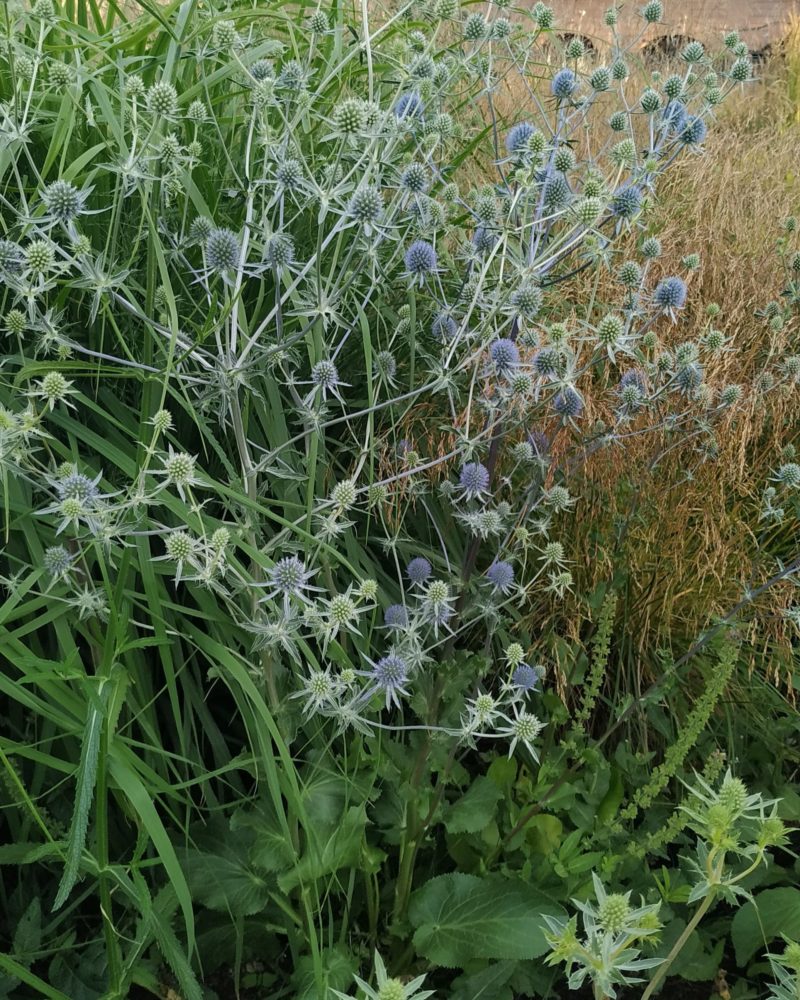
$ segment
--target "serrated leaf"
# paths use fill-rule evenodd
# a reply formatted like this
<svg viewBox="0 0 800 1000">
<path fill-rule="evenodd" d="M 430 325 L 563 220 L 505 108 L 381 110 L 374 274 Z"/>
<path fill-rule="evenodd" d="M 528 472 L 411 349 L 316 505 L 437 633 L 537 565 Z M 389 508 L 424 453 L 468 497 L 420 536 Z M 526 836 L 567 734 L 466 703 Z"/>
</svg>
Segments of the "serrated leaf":
<svg viewBox="0 0 800 1000">
<path fill-rule="evenodd" d="M 362 843 L 367 820 L 365 807 L 357 806 L 348 809 L 330 836 L 321 844 L 310 844 L 307 851 L 295 867 L 278 878 L 278 885 L 282 891 L 288 893 L 298 884 L 307 883 L 334 873 L 342 867 L 355 867 L 360 860 Z"/>
<path fill-rule="evenodd" d="M 248 916 L 260 912 L 268 902 L 271 885 L 260 872 L 253 868 L 245 851 L 238 855 L 234 843 L 224 854 L 190 850 L 186 851 L 182 860 L 193 899 L 213 910 L 229 913 L 234 916 Z"/>
<path fill-rule="evenodd" d="M 508 982 L 518 965 L 514 960 L 504 962 L 494 963 L 477 973 L 459 976 L 453 983 L 453 989 L 450 995 L 450 1000 L 513 1000 L 513 993 Z"/>
<path fill-rule="evenodd" d="M 14 932 L 13 943 L 13 953 L 16 959 L 24 962 L 29 966 L 41 946 L 42 933 L 41 920 L 41 904 L 38 897 L 34 897 L 31 901 L 18 923 Z"/>
<path fill-rule="evenodd" d="M 502 796 L 501 790 L 494 782 L 483 776 L 479 776 L 473 782 L 466 793 L 450 807 L 443 823 L 450 834 L 464 833 L 477 833 L 484 829 L 494 817 L 497 804 Z"/>
<path fill-rule="evenodd" d="M 792 887 L 782 887 L 762 891 L 738 910 L 731 924 L 731 938 L 735 948 L 737 963 L 743 968 L 758 950 L 766 950 L 767 944 L 783 935 L 796 939 L 800 936 L 800 889 Z"/>
<path fill-rule="evenodd" d="M 432 879 L 412 896 L 409 915 L 412 926 L 416 928 L 413 943 L 418 953 L 432 962 L 447 967 L 464 967 L 475 959 L 503 960 L 536 958 L 547 951 L 542 924 L 544 915 L 564 917 L 564 910 L 537 890 L 520 881 L 499 876 L 480 877 L 454 873 Z"/>
<path fill-rule="evenodd" d="M 99 754 L 100 742 L 104 716 L 100 706 L 90 703 L 82 740 L 80 761 L 76 775 L 76 792 L 73 813 L 68 836 L 68 845 L 65 866 L 53 907 L 57 911 L 67 899 L 78 877 L 81 857 L 85 844 L 91 807 L 93 799 Z"/>
</svg>

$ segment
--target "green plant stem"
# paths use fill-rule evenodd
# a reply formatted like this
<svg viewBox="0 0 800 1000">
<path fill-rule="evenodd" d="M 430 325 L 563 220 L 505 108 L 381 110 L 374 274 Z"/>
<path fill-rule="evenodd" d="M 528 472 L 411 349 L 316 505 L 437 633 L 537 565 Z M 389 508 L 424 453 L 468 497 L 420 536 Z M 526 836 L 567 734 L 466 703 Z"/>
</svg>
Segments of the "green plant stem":
<svg viewBox="0 0 800 1000">
<path fill-rule="evenodd" d="M 106 721 L 103 728 L 98 763 L 96 793 L 96 820 L 97 854 L 99 873 L 100 902 L 109 972 L 109 998 L 122 998 L 121 990 L 122 966 L 119 945 L 113 923 L 111 891 L 107 870 L 109 861 L 108 840 L 107 786 L 106 762 L 108 753 L 108 722 Z"/>
<path fill-rule="evenodd" d="M 664 962 L 658 967 L 656 972 L 643 994 L 641 1000 L 649 1000 L 666 975 L 670 967 L 687 942 L 689 938 L 699 924 L 701 920 L 712 904 L 716 897 L 716 888 L 712 886 L 682 933 L 673 946 Z"/>
</svg>

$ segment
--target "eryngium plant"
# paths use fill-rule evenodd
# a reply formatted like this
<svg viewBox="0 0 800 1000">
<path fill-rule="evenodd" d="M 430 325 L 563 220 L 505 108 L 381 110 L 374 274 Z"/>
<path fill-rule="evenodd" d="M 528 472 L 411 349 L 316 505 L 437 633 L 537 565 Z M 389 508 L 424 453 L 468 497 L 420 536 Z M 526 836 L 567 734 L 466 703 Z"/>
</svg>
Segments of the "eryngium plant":
<svg viewBox="0 0 800 1000">
<path fill-rule="evenodd" d="M 194 894 L 240 917 L 270 906 L 270 924 L 314 940 L 339 868 L 362 869 L 367 786 L 353 785 L 339 803 L 356 849 L 333 850 L 340 828 L 320 823 L 307 798 L 336 745 L 336 770 L 391 737 L 398 759 L 415 761 L 409 787 L 419 789 L 433 758 L 444 777 L 425 812 L 412 793 L 404 810 L 397 881 L 388 902 L 370 881 L 363 908 L 349 917 L 376 932 L 379 905 L 403 933 L 417 852 L 458 758 L 475 746 L 517 754 L 534 767 L 548 719 L 538 699 L 547 674 L 516 634 L 520 608 L 535 588 L 560 599 L 574 582 L 559 539 L 579 498 L 583 458 L 646 434 L 702 445 L 743 401 L 740 387 L 716 384 L 711 341 L 660 351 L 657 331 L 688 308 L 693 257 L 679 275 L 659 273 L 660 242 L 647 231 L 647 212 L 661 174 L 680 158 L 699 154 L 718 103 L 750 76 L 745 49 L 732 35 L 718 55 L 687 45 L 679 71 L 632 92 L 627 49 L 610 11 L 607 64 L 590 63 L 572 44 L 562 48 L 553 11 L 542 3 L 510 22 L 499 5 L 464 15 L 456 2 L 406 3 L 390 13 L 239 5 L 200 14 L 176 5 L 126 24 L 92 15 L 93 29 L 68 22 L 50 0 L 4 6 L 2 59 L 3 235 L 0 245 L 5 345 L 0 436 L 7 555 L 4 651 L 13 706 L 9 750 L 40 768 L 42 740 L 79 781 L 63 844 L 18 777 L 14 835 L 43 837 L 44 854 L 63 862 L 58 907 L 87 871 L 99 886 L 110 990 L 124 996 L 132 973 L 116 929 L 115 909 L 138 911 L 136 955 L 156 940 L 189 997 L 199 992 L 168 923 L 180 908 L 191 955 L 195 942 L 190 892 L 153 795 L 185 834 L 220 801 L 247 799 L 252 778 L 263 787 L 281 848 L 258 864 L 288 875 L 262 899 L 258 882 L 231 902 L 199 879 Z M 571 300 L 569 281 L 579 270 L 618 267 L 619 291 L 614 301 Z M 157 897 L 110 860 L 138 865 L 148 844 L 175 889 Z M 498 113 L 497 96 L 512 79 L 526 97 L 511 121 Z M 793 491 L 800 481 L 783 468 L 773 489 Z M 327 984 L 319 946 L 312 971 L 318 991 Z M 798 374 L 788 364 L 773 381 L 793 386 Z M 209 686 L 229 688 L 224 710 Z M 93 855 L 85 850 L 94 804 Z M 126 836 L 134 816 L 142 838 Z"/>
</svg>

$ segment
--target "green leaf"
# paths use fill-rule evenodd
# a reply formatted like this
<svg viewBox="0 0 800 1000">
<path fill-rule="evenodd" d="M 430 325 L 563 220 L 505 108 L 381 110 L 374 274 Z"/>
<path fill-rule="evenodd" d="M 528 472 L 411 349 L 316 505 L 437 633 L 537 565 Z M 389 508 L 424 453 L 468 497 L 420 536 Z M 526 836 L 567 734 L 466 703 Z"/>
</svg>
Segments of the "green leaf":
<svg viewBox="0 0 800 1000">
<path fill-rule="evenodd" d="M 80 760 L 76 776 L 76 795 L 68 839 L 67 855 L 63 874 L 53 906 L 54 911 L 59 909 L 67 899 L 78 877 L 81 857 L 85 844 L 95 785 L 103 720 L 103 713 L 100 706 L 90 703 L 86 722 L 83 733 Z"/>
<path fill-rule="evenodd" d="M 482 878 L 455 873 L 434 878 L 412 896 L 409 914 L 411 923 L 416 929 L 413 942 L 418 953 L 432 962 L 447 967 L 464 967 L 475 959 L 534 959 L 547 951 L 542 925 L 544 915 L 564 917 L 563 909 L 534 888 L 522 882 L 497 875 Z"/>
<path fill-rule="evenodd" d="M 758 950 L 782 935 L 795 939 L 800 937 L 800 889 L 788 887 L 763 890 L 751 902 L 747 902 L 736 914 L 731 924 L 731 938 L 735 948 L 737 963 L 743 968 Z"/>
<path fill-rule="evenodd" d="M 465 833 L 477 833 L 486 827 L 494 817 L 497 804 L 503 795 L 500 788 L 487 777 L 479 776 L 473 782 L 464 796 L 454 803 L 448 811 L 444 823 L 447 830 L 450 834 Z"/>
<path fill-rule="evenodd" d="M 354 867 L 359 863 L 363 838 L 367 820 L 365 806 L 356 806 L 348 809 L 331 835 L 321 846 L 311 845 L 295 867 L 279 877 L 278 884 L 283 892 L 288 893 L 299 884 L 309 883 L 327 875 L 331 875 L 342 867 Z"/>
<path fill-rule="evenodd" d="M 450 1000 L 513 1000 L 513 992 L 508 983 L 517 966 L 515 960 L 491 964 L 479 972 L 473 974 L 460 976 L 453 982 L 453 990 L 450 995 Z"/>
<path fill-rule="evenodd" d="M 234 916 L 248 916 L 262 911 L 269 899 L 270 885 L 262 875 L 251 867 L 246 849 L 240 852 L 236 850 L 236 841 L 232 839 L 229 849 L 221 853 L 187 850 L 182 859 L 193 899 L 213 910 L 229 913 Z"/>
</svg>

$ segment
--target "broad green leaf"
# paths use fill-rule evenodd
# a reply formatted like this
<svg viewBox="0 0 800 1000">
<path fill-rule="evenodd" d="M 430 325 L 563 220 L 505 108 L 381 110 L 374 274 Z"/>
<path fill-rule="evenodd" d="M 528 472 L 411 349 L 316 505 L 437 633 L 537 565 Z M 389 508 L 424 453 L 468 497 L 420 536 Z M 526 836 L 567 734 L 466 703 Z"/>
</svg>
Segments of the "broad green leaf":
<svg viewBox="0 0 800 1000">
<path fill-rule="evenodd" d="M 464 967 L 475 959 L 532 959 L 544 954 L 547 949 L 543 931 L 543 915 L 564 916 L 564 910 L 537 890 L 520 881 L 496 875 L 483 878 L 455 873 L 434 878 L 412 895 L 409 916 L 415 931 L 413 942 L 418 953 L 430 961 L 446 967 Z"/>
<path fill-rule="evenodd" d="M 366 811 L 362 805 L 349 808 L 326 841 L 316 847 L 311 845 L 295 867 L 277 878 L 281 891 L 289 893 L 298 884 L 309 883 L 346 867 L 355 867 L 360 860 L 365 827 L 367 822 Z"/>
<path fill-rule="evenodd" d="M 487 777 L 479 776 L 474 780 L 465 794 L 451 806 L 446 815 L 444 824 L 449 833 L 475 833 L 484 829 L 494 817 L 497 804 L 502 797 L 502 793 L 499 787 Z"/>
<path fill-rule="evenodd" d="M 235 840 L 224 853 L 211 853 L 189 850 L 182 857 L 193 899 L 214 910 L 229 913 L 234 916 L 248 916 L 262 911 L 269 899 L 270 885 L 264 877 L 250 865 L 246 849 L 237 855 Z"/>
<path fill-rule="evenodd" d="M 497 963 L 493 963 L 481 971 L 473 974 L 460 976 L 453 982 L 453 989 L 449 996 L 449 1000 L 513 1000 L 513 992 L 508 983 L 518 964 L 513 960 Z"/>
<path fill-rule="evenodd" d="M 762 891 L 755 896 L 754 900 L 746 903 L 736 914 L 731 925 L 731 938 L 735 948 L 737 963 L 743 968 L 757 952 L 765 950 L 768 944 L 783 935 L 796 939 L 800 937 L 800 889 L 792 887 L 781 887 Z"/>
</svg>

